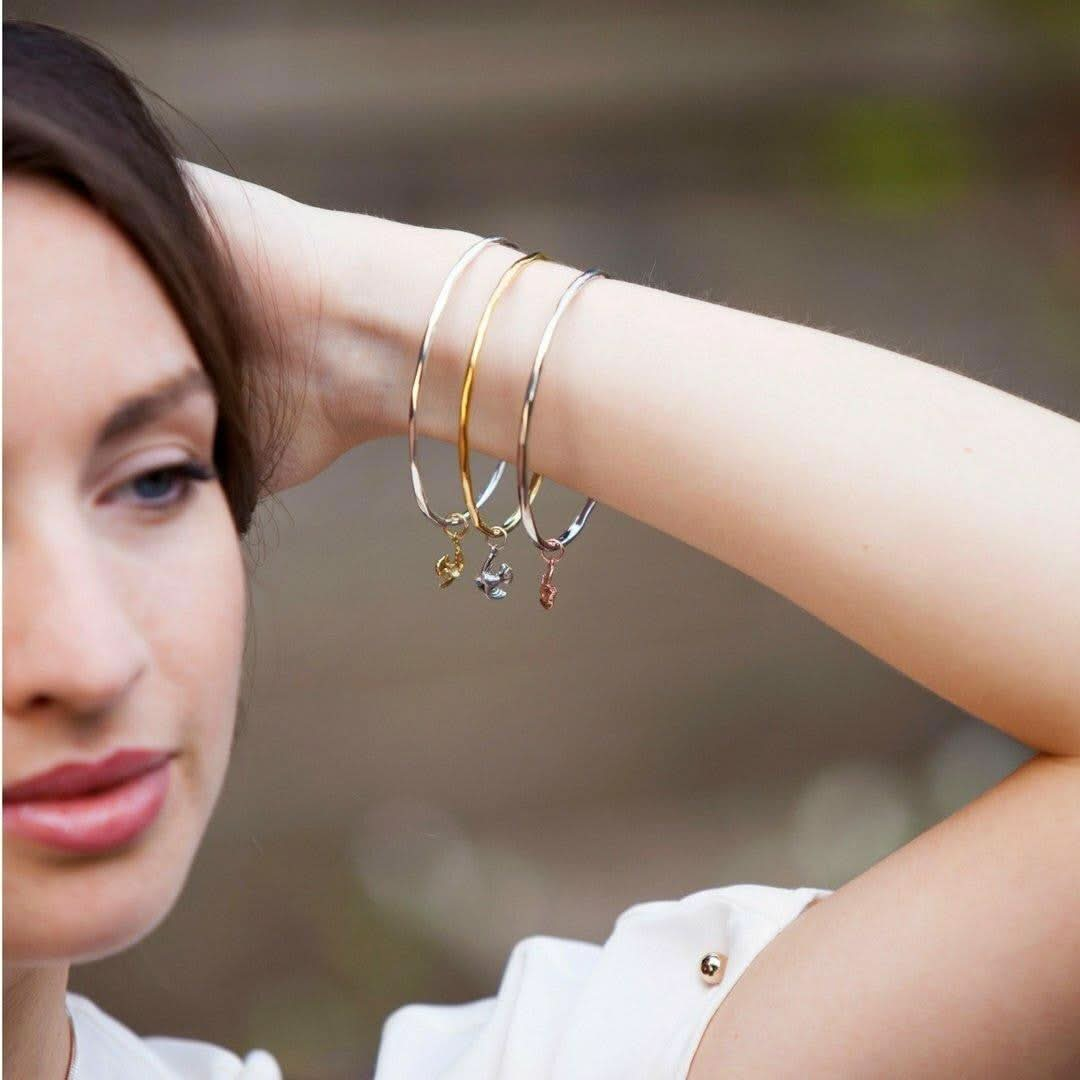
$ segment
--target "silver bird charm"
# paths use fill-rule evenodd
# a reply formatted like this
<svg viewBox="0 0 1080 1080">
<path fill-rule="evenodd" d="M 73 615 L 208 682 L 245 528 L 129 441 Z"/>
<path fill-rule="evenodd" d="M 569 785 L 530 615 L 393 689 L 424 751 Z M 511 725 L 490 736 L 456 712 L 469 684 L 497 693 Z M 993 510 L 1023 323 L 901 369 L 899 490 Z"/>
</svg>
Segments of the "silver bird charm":
<svg viewBox="0 0 1080 1080">
<path fill-rule="evenodd" d="M 488 597 L 494 599 L 501 599 L 508 595 L 507 588 L 513 580 L 513 571 L 510 565 L 504 562 L 493 570 L 492 565 L 499 549 L 490 545 L 488 557 L 475 580 L 475 584 Z"/>
</svg>

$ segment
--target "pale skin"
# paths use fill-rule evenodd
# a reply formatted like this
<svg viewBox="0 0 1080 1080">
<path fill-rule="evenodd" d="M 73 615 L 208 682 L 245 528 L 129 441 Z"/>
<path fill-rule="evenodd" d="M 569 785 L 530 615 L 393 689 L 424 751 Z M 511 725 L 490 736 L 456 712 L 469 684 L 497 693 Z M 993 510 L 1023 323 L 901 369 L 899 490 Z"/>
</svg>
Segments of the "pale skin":
<svg viewBox="0 0 1080 1080">
<path fill-rule="evenodd" d="M 711 1021 L 692 1066 L 691 1080 L 715 1076 L 1066 1076 L 1080 1053 L 1080 721 L 1080 423 L 932 364 L 859 342 L 631 283 L 600 279 L 589 284 L 562 321 L 547 358 L 530 434 L 530 467 L 721 559 L 775 590 L 932 691 L 1042 752 L 1005 782 L 806 911 L 751 966 Z M 308 461 L 290 463 L 284 487 L 373 434 L 403 434 L 417 345 L 443 277 L 476 235 L 416 228 L 368 216 L 307 208 L 308 234 L 324 297 L 322 345 L 312 351 L 331 436 Z M 495 457 L 514 461 L 521 402 L 536 343 L 561 291 L 584 268 L 540 262 L 518 277 L 490 326 L 474 391 L 469 444 Z M 495 247 L 477 259 L 448 309 L 430 363 L 418 420 L 422 434 L 455 443 L 463 363 L 479 313 L 500 275 L 521 253 Z M 195 168 L 197 182 L 226 217 L 242 263 L 253 269 L 248 222 L 284 219 L 265 190 Z"/>
<path fill-rule="evenodd" d="M 127 949 L 157 926 L 178 898 L 225 778 L 239 693 L 246 603 L 242 550 L 219 483 L 191 483 L 187 500 L 181 480 L 166 484 L 153 473 L 191 459 L 210 460 L 217 407 L 211 393 L 193 392 L 157 422 L 95 451 L 94 437 L 119 402 L 177 374 L 202 368 L 180 321 L 135 250 L 89 205 L 41 181 L 14 176 L 4 178 L 3 285 L 4 785 L 64 761 L 96 759 L 122 745 L 175 751 L 167 802 L 148 832 L 124 848 L 98 856 L 67 855 L 11 835 L 4 838 L 4 1076 L 57 1080 L 65 1076 L 71 1046 L 63 998 L 70 966 Z"/>
<path fill-rule="evenodd" d="M 564 317 L 547 358 L 529 445 L 531 468 L 733 565 L 788 598 L 920 684 L 1041 752 L 1005 782 L 807 911 L 760 955 L 715 1014 L 691 1067 L 691 1080 L 715 1076 L 1066 1076 L 1080 1055 L 1080 858 L 1080 458 L 1080 423 L 927 363 L 861 343 L 623 281 L 591 282 Z M 416 349 L 443 276 L 476 236 L 312 207 L 204 169 L 192 168 L 255 300 L 270 311 L 297 386 L 306 390 L 300 429 L 273 482 L 277 491 L 307 481 L 348 449 L 371 438 L 404 433 Z M 172 834 L 141 850 L 143 860 L 171 849 L 174 871 L 157 895 L 129 897 L 122 864 L 99 866 L 94 925 L 72 923 L 64 908 L 64 869 L 27 862 L 15 868 L 57 897 L 61 945 L 23 938 L 23 965 L 6 978 L 5 1068 L 10 1024 L 27 1075 L 62 1076 L 67 1049 L 62 996 L 69 962 L 127 946 L 162 919 L 182 884 L 226 765 L 232 713 L 218 700 L 178 707 L 196 688 L 168 678 L 173 635 L 205 633 L 156 620 L 116 587 L 85 615 L 108 621 L 104 637 L 70 635 L 62 618 L 46 622 L 17 669 L 8 655 L 9 611 L 31 612 L 25 573 L 14 601 L 5 587 L 5 750 L 11 723 L 27 719 L 32 686 L 61 703 L 29 732 L 22 756 L 5 754 L 5 782 L 52 760 L 34 732 L 73 744 L 77 709 L 95 703 L 122 726 L 137 708 L 126 694 L 156 702 L 160 731 L 190 749 L 193 766 Z M 5 364 L 5 524 L 57 537 L 51 563 L 39 553 L 38 604 L 71 542 L 84 553 L 113 547 L 100 509 L 76 519 L 65 477 L 77 472 L 93 410 L 67 416 L 70 437 L 49 459 L 8 416 L 53 410 L 57 389 L 27 372 L 16 408 Z M 559 294 L 582 268 L 539 262 L 516 279 L 490 328 L 476 381 L 469 435 L 473 449 L 514 461 L 520 403 L 536 343 Z M 463 358 L 483 302 L 518 252 L 494 247 L 474 263 L 448 309 L 430 362 L 419 419 L 422 434 L 454 443 Z M 75 284 L 41 275 L 37 294 L 11 306 L 5 274 L 5 354 L 11 310 L 24 315 L 24 348 L 43 351 L 30 313 Z M 86 684 L 62 686 L 42 657 L 56 638 L 68 650 L 92 649 Z M 235 539 L 222 528 L 197 553 L 221 585 L 236 584 Z M 8 493 L 8 449 L 29 491 L 52 477 L 55 498 L 31 512 Z M 82 218 L 63 229 L 65 262 L 96 257 L 78 238 L 107 243 L 108 231 Z M 136 297 L 168 325 L 168 308 L 133 274 L 114 301 L 129 311 Z M 112 373 L 95 408 L 130 388 L 136 373 L 101 357 Z M 5 262 L 9 213 L 41 224 L 41 204 L 5 205 Z M 220 525 L 212 493 L 201 485 L 195 507 Z M 226 662 L 205 656 L 229 705 Z M 64 379 L 62 341 L 50 355 L 54 379 Z M 9 696 L 12 670 L 23 673 L 24 696 Z M 48 516 L 65 512 L 74 542 Z M 242 603 L 228 643 L 240 641 Z M 11 871 L 5 844 L 5 907 Z"/>
</svg>

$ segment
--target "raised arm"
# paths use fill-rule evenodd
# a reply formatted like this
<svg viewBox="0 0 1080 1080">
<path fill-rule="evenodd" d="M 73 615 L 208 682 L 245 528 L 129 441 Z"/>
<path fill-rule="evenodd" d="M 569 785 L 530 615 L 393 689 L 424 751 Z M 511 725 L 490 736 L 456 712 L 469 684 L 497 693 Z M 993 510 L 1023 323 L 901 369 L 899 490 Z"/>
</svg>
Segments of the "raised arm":
<svg viewBox="0 0 1080 1080">
<path fill-rule="evenodd" d="M 530 465 L 544 475 L 706 551 L 777 591 L 937 694 L 1039 750 L 1080 755 L 1080 423 L 940 367 L 850 339 L 624 281 L 597 279 L 581 292 L 562 320 L 545 364 L 530 431 Z M 415 228 L 361 215 L 324 211 L 330 338 L 344 345 L 339 368 L 352 382 L 357 431 L 370 420 L 372 387 L 379 387 L 381 412 L 390 430 L 404 432 L 416 348 L 442 279 L 473 234 Z M 472 447 L 513 462 L 521 401 L 537 341 L 560 293 L 582 268 L 539 262 L 520 275 L 497 308 L 478 367 L 470 432 Z M 418 421 L 421 432 L 454 442 L 464 357 L 483 304 L 501 273 L 521 253 L 489 247 L 460 282 L 442 323 L 425 381 Z"/>
<path fill-rule="evenodd" d="M 1029 744 L 1062 757 L 1039 757 L 982 798 L 862 874 L 787 928 L 749 968 L 711 1020 L 690 1070 L 690 1080 L 718 1077 L 1072 1077 L 1080 1062 L 1080 760 L 1080 703 L 1080 423 L 950 371 L 859 342 L 623 281 L 592 281 L 564 317 L 545 364 L 529 442 L 532 468 L 732 564 L 790 599 L 936 693 Z M 383 407 L 391 430 L 403 431 L 413 354 L 443 276 L 472 235 L 403 230 L 396 224 L 343 215 L 330 281 L 346 287 L 339 301 L 356 350 L 343 367 L 357 373 L 355 403 L 370 393 L 364 337 L 401 342 L 385 359 Z M 492 322 L 475 385 L 471 443 L 496 457 L 514 461 L 516 425 L 533 350 L 560 292 L 579 269 L 540 262 L 518 278 Z M 484 300 L 516 252 L 494 249 L 477 262 L 449 312 L 421 405 L 421 431 L 454 442 L 463 358 Z"/>
<path fill-rule="evenodd" d="M 532 423 L 529 455 L 534 469 L 740 568 L 955 704 L 1045 752 L 996 788 L 855 879 L 789 925 L 749 967 L 713 1017 L 690 1070 L 690 1080 L 720 1076 L 1073 1077 L 1080 1057 L 1080 571 L 1080 424 L 941 368 L 861 343 L 623 281 L 590 282 L 563 319 L 546 362 Z M 303 447 L 279 473 L 280 488 L 300 481 L 366 437 L 404 431 L 416 348 L 443 277 L 475 235 L 422 229 L 366 216 L 282 205 L 253 188 L 263 218 L 269 279 L 291 266 L 287 328 L 315 360 Z M 536 343 L 562 289 L 579 269 L 540 262 L 516 279 L 490 327 L 475 386 L 470 439 L 473 448 L 513 461 L 521 400 Z M 464 354 L 486 297 L 517 253 L 494 248 L 474 263 L 447 311 L 427 375 L 419 418 L 421 431 L 453 443 Z M 231 199 L 217 200 L 234 211 L 232 235 L 253 250 Z"/>
</svg>

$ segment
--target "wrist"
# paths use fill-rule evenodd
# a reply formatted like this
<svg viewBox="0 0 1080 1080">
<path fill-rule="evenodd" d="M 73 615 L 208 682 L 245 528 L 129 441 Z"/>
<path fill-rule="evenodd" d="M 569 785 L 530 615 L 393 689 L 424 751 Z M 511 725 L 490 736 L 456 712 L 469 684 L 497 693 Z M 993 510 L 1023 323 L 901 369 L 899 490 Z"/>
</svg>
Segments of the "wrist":
<svg viewBox="0 0 1080 1080">
<path fill-rule="evenodd" d="M 480 235 L 462 230 L 422 227 L 364 214 L 319 209 L 325 306 L 321 341 L 331 351 L 336 420 L 354 444 L 376 436 L 406 434 L 408 406 L 418 353 L 433 306 L 451 268 Z M 524 274 L 504 301 L 485 343 L 470 426 L 470 441 L 477 451 L 501 457 L 513 453 L 523 392 L 533 350 L 556 298 L 578 271 L 553 260 L 537 264 Z M 458 410 L 465 359 L 482 310 L 501 275 L 523 252 L 498 243 L 483 250 L 456 284 L 437 326 L 424 376 L 417 423 L 420 434 L 452 443 L 457 439 Z"/>
<path fill-rule="evenodd" d="M 365 214 L 314 208 L 323 277 L 320 347 L 326 349 L 326 368 L 331 374 L 334 421 L 354 444 L 376 436 L 404 434 L 407 429 L 408 403 L 417 354 L 430 311 L 447 272 L 459 256 L 477 237 L 464 231 L 427 228 Z M 429 384 L 440 380 L 425 378 L 425 399 Z M 444 325 L 452 314 L 447 310 Z"/>
</svg>

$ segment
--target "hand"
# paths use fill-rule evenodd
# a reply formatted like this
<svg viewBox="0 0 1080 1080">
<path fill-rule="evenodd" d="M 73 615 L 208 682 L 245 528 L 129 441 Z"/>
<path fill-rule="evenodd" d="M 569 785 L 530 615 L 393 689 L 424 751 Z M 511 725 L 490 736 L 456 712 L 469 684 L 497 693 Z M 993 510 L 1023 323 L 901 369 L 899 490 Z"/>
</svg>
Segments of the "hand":
<svg viewBox="0 0 1080 1080">
<path fill-rule="evenodd" d="M 256 445 L 263 454 L 280 454 L 265 490 L 270 494 L 309 480 L 356 444 L 390 432 L 375 380 L 370 384 L 354 377 L 345 387 L 338 371 L 347 330 L 351 362 L 362 369 L 365 361 L 364 336 L 356 326 L 342 326 L 333 303 L 336 267 L 328 266 L 327 229 L 330 218 L 359 218 L 363 215 L 344 215 L 307 205 L 275 191 L 181 159 L 179 163 L 215 240 L 224 244 L 239 279 L 254 325 L 253 355 L 243 359 L 254 367 Z M 371 336 L 372 368 L 380 342 Z M 348 394 L 347 408 L 343 408 L 342 395 Z"/>
</svg>

